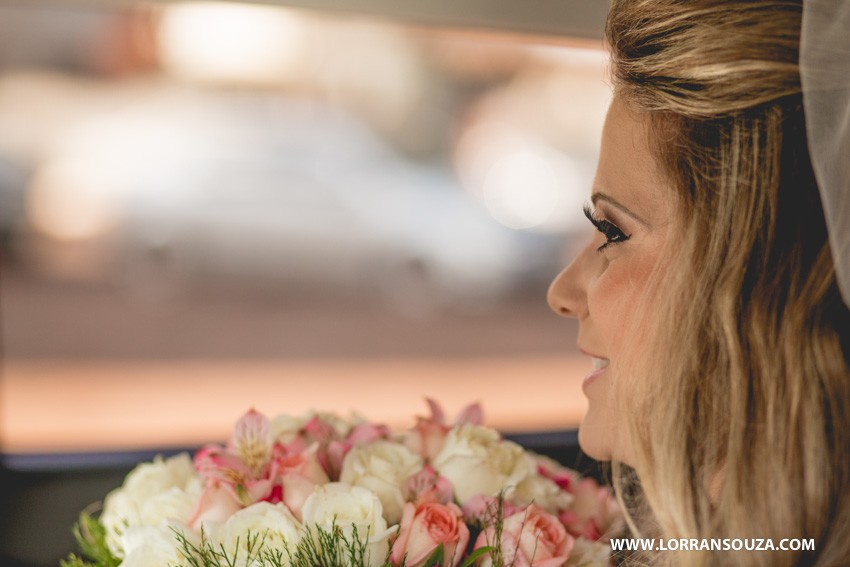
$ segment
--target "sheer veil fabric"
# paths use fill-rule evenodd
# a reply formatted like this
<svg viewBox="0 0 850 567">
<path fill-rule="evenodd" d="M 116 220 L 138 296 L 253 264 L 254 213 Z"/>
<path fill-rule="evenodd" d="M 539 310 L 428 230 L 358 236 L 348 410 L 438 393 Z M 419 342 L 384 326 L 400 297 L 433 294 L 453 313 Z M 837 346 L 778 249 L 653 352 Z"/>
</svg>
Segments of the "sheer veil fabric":
<svg viewBox="0 0 850 567">
<path fill-rule="evenodd" d="M 809 149 L 822 200 L 838 282 L 844 302 L 850 307 L 850 0 L 804 0 L 800 56 L 800 67 Z"/>
</svg>

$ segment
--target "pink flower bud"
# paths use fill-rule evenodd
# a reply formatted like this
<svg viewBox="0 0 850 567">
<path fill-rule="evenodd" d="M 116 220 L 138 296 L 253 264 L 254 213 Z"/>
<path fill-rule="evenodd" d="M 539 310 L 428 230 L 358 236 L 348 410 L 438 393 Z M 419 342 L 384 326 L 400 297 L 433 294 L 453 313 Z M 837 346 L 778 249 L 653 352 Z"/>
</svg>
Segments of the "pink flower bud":
<svg viewBox="0 0 850 567">
<path fill-rule="evenodd" d="M 444 504 L 450 503 L 453 498 L 453 489 L 451 483 L 434 469 L 430 465 L 426 465 L 419 472 L 408 479 L 406 486 L 406 498 L 417 506 L 429 502 Z"/>
</svg>

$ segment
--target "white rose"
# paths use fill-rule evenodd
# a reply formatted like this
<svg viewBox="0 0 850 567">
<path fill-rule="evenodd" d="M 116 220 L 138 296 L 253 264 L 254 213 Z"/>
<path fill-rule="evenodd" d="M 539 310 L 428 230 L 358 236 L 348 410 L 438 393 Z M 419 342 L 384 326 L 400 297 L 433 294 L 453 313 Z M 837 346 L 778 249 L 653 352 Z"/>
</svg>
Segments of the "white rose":
<svg viewBox="0 0 850 567">
<path fill-rule="evenodd" d="M 304 417 L 296 417 L 288 415 L 279 415 L 271 420 L 270 424 L 273 438 L 277 441 L 284 444 L 288 443 L 298 436 L 299 433 L 306 424 L 308 420 Z"/>
<path fill-rule="evenodd" d="M 218 548 L 220 544 L 227 553 L 230 559 L 236 558 L 239 566 L 248 565 L 249 544 L 248 535 L 252 537 L 253 554 L 252 559 L 258 559 L 258 545 L 262 542 L 262 549 L 281 552 L 286 560 L 289 551 L 294 551 L 301 537 L 301 526 L 285 505 L 259 502 L 241 510 L 232 515 L 224 524 L 214 531 L 212 538 Z"/>
<path fill-rule="evenodd" d="M 120 539 L 126 556 L 121 563 L 121 567 L 161 567 L 165 565 L 180 565 L 184 557 L 181 551 L 181 546 L 174 530 L 178 530 L 189 538 L 190 543 L 195 545 L 199 544 L 185 525 L 164 521 L 156 526 L 137 526 L 126 528 Z"/>
<path fill-rule="evenodd" d="M 344 438 L 356 423 L 358 418 L 353 417 L 349 420 L 344 419 L 333 413 L 311 411 L 301 416 L 293 416 L 284 414 L 274 417 L 270 422 L 273 439 L 283 444 L 288 444 L 302 434 L 304 428 L 313 418 L 317 418 L 330 427 L 335 437 L 340 439 Z"/>
<path fill-rule="evenodd" d="M 449 432 L 442 449 L 433 460 L 432 466 L 452 483 L 456 497 L 462 504 L 477 494 L 488 496 L 497 496 L 501 490 L 514 488 L 528 476 L 534 472 L 533 464 L 522 448 L 515 443 L 501 439 L 500 435 L 493 429 L 470 424 L 464 424 L 454 428 Z"/>
<path fill-rule="evenodd" d="M 611 564 L 611 556 L 610 545 L 599 541 L 591 541 L 582 537 L 574 538 L 574 544 L 567 561 L 564 567 L 609 567 Z"/>
<path fill-rule="evenodd" d="M 397 530 L 395 526 L 388 529 L 383 513 L 381 502 L 375 494 L 365 488 L 352 486 L 344 483 L 336 482 L 318 486 L 305 503 L 302 512 L 303 523 L 308 529 L 316 526 L 329 530 L 334 524 L 343 530 L 346 537 L 350 538 L 355 534 L 366 543 L 366 565 L 373 567 L 382 566 L 389 550 L 388 537 Z"/>
<path fill-rule="evenodd" d="M 186 522 L 202 492 L 203 484 L 202 480 L 196 472 L 188 454 L 183 453 L 167 459 L 157 457 L 153 462 L 140 464 L 127 476 L 122 486 L 108 494 L 104 502 L 104 507 L 100 520 L 107 532 L 107 542 L 112 552 L 121 557 L 125 555 L 120 540 L 120 536 L 126 528 L 142 526 L 157 526 L 164 520 L 171 519 Z"/>
<path fill-rule="evenodd" d="M 567 508 L 573 502 L 573 496 L 561 488 L 552 480 L 537 474 L 532 474 L 519 483 L 512 495 L 512 502 L 524 507 L 532 503 L 543 509 L 550 514 L 556 514 L 560 510 Z"/>
<path fill-rule="evenodd" d="M 401 520 L 404 503 L 404 491 L 407 479 L 419 471 L 423 463 L 422 458 L 403 445 L 389 441 L 378 440 L 368 444 L 353 447 L 344 458 L 340 478 L 341 482 L 368 489 L 375 493 L 381 502 L 384 516 L 390 525 L 398 524 Z"/>
</svg>

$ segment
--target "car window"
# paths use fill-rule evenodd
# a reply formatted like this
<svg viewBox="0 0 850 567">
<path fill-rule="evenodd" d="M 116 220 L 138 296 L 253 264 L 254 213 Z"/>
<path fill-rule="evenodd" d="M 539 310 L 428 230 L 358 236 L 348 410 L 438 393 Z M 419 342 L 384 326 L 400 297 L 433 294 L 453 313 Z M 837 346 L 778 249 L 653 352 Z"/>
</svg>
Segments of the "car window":
<svg viewBox="0 0 850 567">
<path fill-rule="evenodd" d="M 548 312 L 545 289 L 586 234 L 580 211 L 592 178 L 603 117 L 610 96 L 601 41 L 504 33 L 478 20 L 476 29 L 443 25 L 434 14 L 421 21 L 369 15 L 243 3 L 185 3 L 124 3 L 119 7 L 0 7 L 0 222 L 3 367 L 0 418 L 2 452 L 21 453 L 188 446 L 225 436 L 235 419 L 252 405 L 268 413 L 299 413 L 316 408 L 346 413 L 354 409 L 397 427 L 430 396 L 452 411 L 478 399 L 488 412 L 487 423 L 513 432 L 575 427 L 585 407 L 578 385 L 585 369 L 575 350 L 575 325 Z"/>
</svg>

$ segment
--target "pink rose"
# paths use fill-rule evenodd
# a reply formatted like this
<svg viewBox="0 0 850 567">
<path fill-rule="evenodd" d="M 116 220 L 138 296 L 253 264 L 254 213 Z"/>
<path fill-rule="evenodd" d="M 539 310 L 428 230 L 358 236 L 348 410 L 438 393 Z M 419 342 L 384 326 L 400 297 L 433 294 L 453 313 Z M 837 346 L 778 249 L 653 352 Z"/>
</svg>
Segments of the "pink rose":
<svg viewBox="0 0 850 567">
<path fill-rule="evenodd" d="M 453 498 L 453 488 L 450 482 L 429 465 L 425 465 L 420 471 L 408 479 L 406 485 L 406 500 L 418 505 L 430 502 L 443 504 L 447 504 L 451 502 Z"/>
<path fill-rule="evenodd" d="M 502 500 L 502 505 L 501 514 L 499 514 L 498 503 L 498 498 L 479 494 L 466 501 L 463 505 L 463 510 L 464 516 L 467 522 L 477 524 L 480 526 L 489 525 L 493 523 L 498 515 L 504 518 L 524 511 L 524 508 L 515 505 L 507 500 Z"/>
<path fill-rule="evenodd" d="M 443 545 L 443 567 L 456 567 L 461 559 L 470 537 L 468 529 L 463 519 L 461 510 L 454 504 L 442 504 L 430 502 L 417 507 L 411 503 L 406 503 L 404 508 L 398 535 L 393 544 L 390 559 L 392 565 L 400 565 L 404 559 L 406 567 L 422 567 L 439 546 Z"/>
<path fill-rule="evenodd" d="M 495 542 L 495 529 L 492 525 L 481 533 L 475 543 L 475 548 L 499 545 L 505 565 L 516 567 L 562 567 L 569 557 L 574 541 L 557 518 L 532 505 L 524 511 L 505 518 L 501 535 L 501 541 Z M 482 558 L 481 565 L 485 567 L 492 567 L 492 560 L 489 554 Z"/>
<path fill-rule="evenodd" d="M 608 487 L 601 486 L 594 480 L 588 477 L 574 481 L 568 489 L 573 494 L 574 498 L 569 508 L 559 513 L 559 519 L 571 534 L 577 537 L 583 537 L 593 541 L 601 539 L 606 539 L 621 529 L 623 524 L 622 515 L 616 500 Z"/>
</svg>

